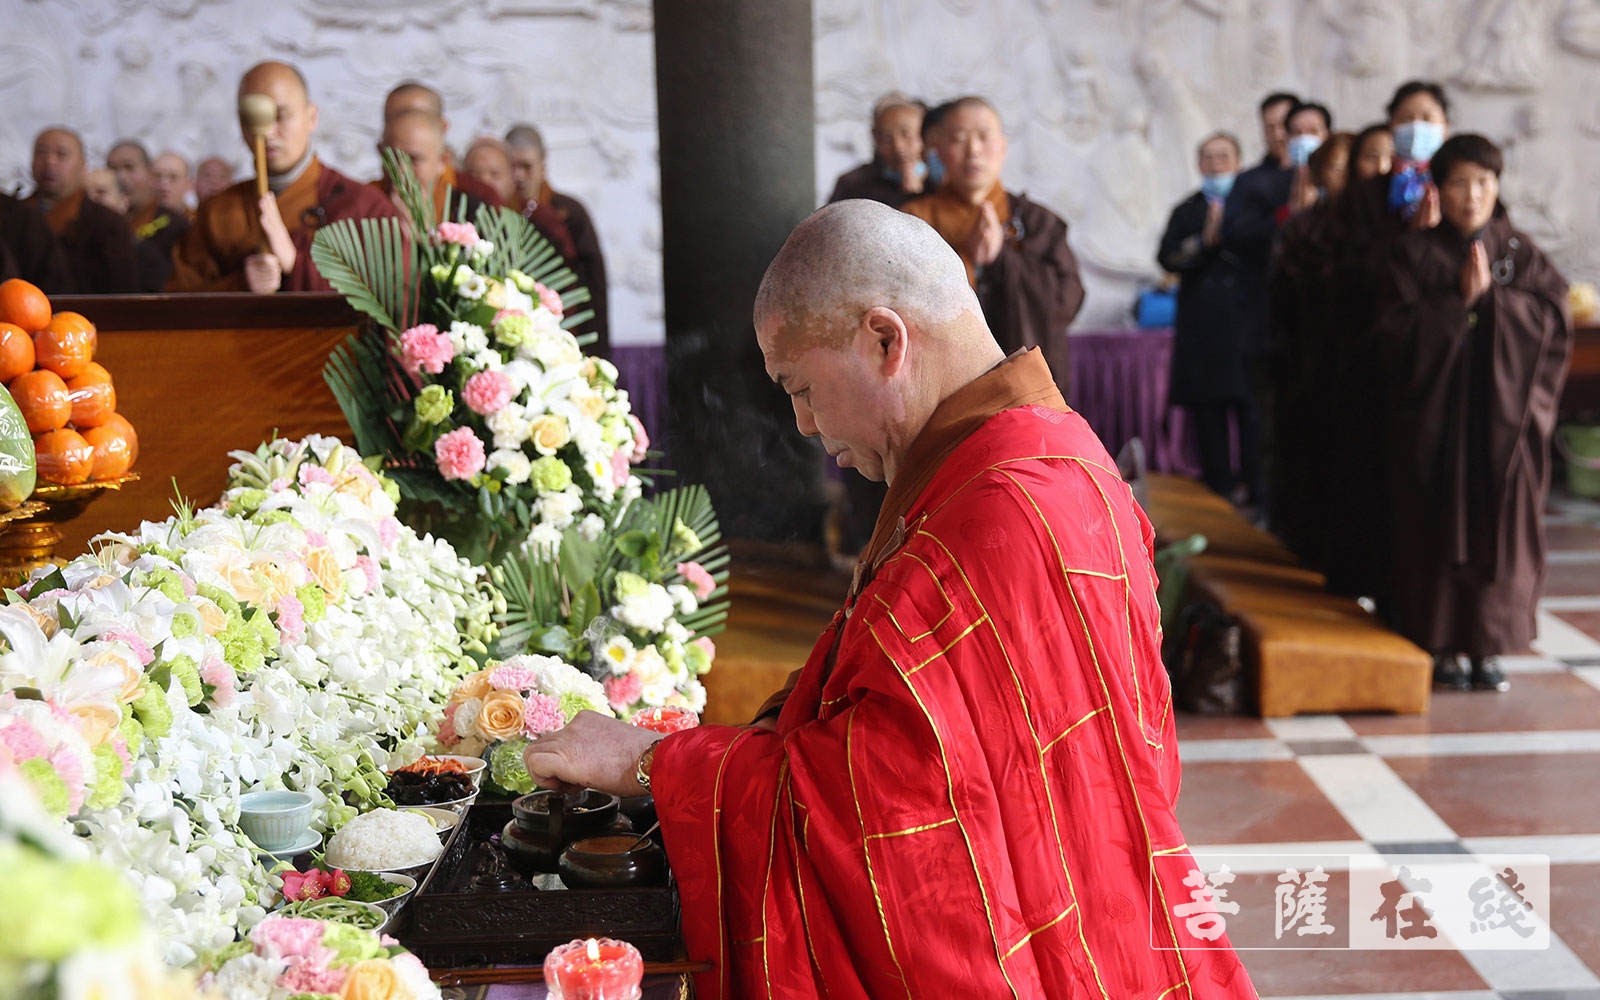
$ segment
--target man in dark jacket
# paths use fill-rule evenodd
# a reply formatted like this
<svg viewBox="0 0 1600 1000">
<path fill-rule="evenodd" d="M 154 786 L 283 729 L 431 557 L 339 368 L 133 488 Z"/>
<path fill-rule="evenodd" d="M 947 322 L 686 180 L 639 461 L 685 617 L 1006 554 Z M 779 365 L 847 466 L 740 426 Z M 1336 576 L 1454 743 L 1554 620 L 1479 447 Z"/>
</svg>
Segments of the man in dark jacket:
<svg viewBox="0 0 1600 1000">
<path fill-rule="evenodd" d="M 1221 245 L 1223 206 L 1236 177 L 1240 160 L 1239 142 L 1227 133 L 1216 133 L 1198 147 L 1202 187 L 1174 208 L 1156 258 L 1162 268 L 1180 278 L 1176 315 L 1169 400 L 1188 409 L 1197 429 L 1203 480 L 1214 492 L 1231 499 L 1241 478 L 1250 503 L 1257 500 L 1261 491 L 1257 412 L 1236 307 L 1238 258 Z M 1229 415 L 1238 423 L 1241 450 L 1240 475 L 1235 475 L 1231 458 Z"/>
<path fill-rule="evenodd" d="M 90 200 L 83 189 L 87 168 L 82 141 L 76 133 L 60 127 L 43 130 L 34 142 L 32 170 L 37 190 L 28 200 L 42 211 L 61 244 L 73 275 L 74 291 L 85 294 L 130 293 L 138 290 L 139 277 L 133 232 L 121 215 Z"/>
<path fill-rule="evenodd" d="M 830 203 L 848 199 L 869 199 L 896 208 L 924 192 L 928 167 L 923 158 L 922 129 L 924 110 L 920 104 L 898 93 L 891 93 L 878 101 L 873 110 L 872 133 L 875 154 L 872 159 L 840 176 L 829 199 Z"/>
</svg>

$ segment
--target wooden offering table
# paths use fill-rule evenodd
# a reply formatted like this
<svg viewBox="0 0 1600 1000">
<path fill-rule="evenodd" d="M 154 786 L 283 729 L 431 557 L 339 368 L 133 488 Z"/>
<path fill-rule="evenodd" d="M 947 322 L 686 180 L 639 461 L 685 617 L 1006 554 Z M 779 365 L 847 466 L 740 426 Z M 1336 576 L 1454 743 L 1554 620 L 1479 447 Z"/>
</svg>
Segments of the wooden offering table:
<svg viewBox="0 0 1600 1000">
<path fill-rule="evenodd" d="M 82 517 L 64 525 L 56 554 L 65 560 L 86 551 L 88 539 L 104 530 L 130 530 L 141 521 L 169 517 L 176 490 L 199 507 L 215 502 L 224 487 L 230 450 L 251 450 L 274 435 L 295 439 L 315 432 L 349 438 L 349 428 L 321 374 L 329 353 L 358 327 L 359 317 L 340 295 L 308 293 L 260 296 L 238 293 L 142 296 L 63 296 L 53 300 L 54 309 L 80 312 L 96 325 L 100 337 L 96 358 L 113 376 L 119 412 L 132 422 L 139 436 L 138 481 L 98 498 Z"/>
</svg>

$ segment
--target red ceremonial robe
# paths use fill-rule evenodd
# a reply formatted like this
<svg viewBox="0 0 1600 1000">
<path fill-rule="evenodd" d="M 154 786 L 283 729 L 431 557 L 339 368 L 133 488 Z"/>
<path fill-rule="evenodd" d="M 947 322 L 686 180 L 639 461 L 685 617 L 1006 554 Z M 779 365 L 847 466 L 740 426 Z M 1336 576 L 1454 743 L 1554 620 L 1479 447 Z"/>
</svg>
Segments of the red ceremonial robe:
<svg viewBox="0 0 1600 1000">
<path fill-rule="evenodd" d="M 653 789 L 681 899 L 689 955 L 716 965 L 696 982 L 700 997 L 1254 997 L 1248 977 L 1226 939 L 1197 941 L 1171 908 L 1189 901 L 1187 848 L 1174 816 L 1180 773 L 1167 677 L 1160 661 L 1151 529 L 1091 428 L 1078 416 L 1046 405 L 1020 405 L 986 419 L 940 462 L 907 508 L 904 533 L 851 606 L 834 617 L 784 703 L 776 730 L 709 725 L 665 738 L 654 757 Z M 1037 350 L 1015 357 L 957 394 L 968 398 L 1016 365 L 1027 366 L 1058 401 Z"/>
</svg>

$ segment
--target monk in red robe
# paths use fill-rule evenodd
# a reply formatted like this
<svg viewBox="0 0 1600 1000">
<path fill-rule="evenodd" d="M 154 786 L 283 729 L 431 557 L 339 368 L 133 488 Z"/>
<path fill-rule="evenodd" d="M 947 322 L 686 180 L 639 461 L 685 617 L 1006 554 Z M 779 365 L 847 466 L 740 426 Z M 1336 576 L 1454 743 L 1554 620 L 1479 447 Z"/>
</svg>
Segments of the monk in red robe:
<svg viewBox="0 0 1600 1000">
<path fill-rule="evenodd" d="M 507 204 L 493 187 L 458 169 L 451 150 L 445 139 L 450 122 L 445 115 L 442 95 L 432 87 L 416 81 L 405 81 L 390 91 L 385 100 L 384 111 L 384 145 L 394 145 L 387 139 L 397 119 L 414 113 L 428 116 L 437 122 L 440 136 L 439 170 L 432 184 L 436 218 L 442 221 L 445 217 L 444 193 L 447 189 L 468 195 L 473 199 L 471 210 L 466 217 L 471 222 L 480 203 L 496 207 Z M 382 187 L 386 193 L 390 190 L 387 178 L 379 178 L 371 183 Z"/>
<path fill-rule="evenodd" d="M 1188 849 L 1174 817 L 1180 774 L 1168 681 L 1159 657 L 1152 530 L 1090 427 L 1065 406 L 1038 349 L 1004 355 L 986 325 L 960 259 L 929 226 L 876 202 L 849 200 L 823 208 L 794 231 L 765 276 L 753 317 L 769 375 L 792 397 L 798 426 L 847 466 L 889 482 L 889 495 L 845 606 L 822 636 L 776 720 L 746 727 L 704 726 L 664 738 L 590 712 L 530 745 L 524 759 L 539 784 L 567 782 L 623 794 L 653 793 L 682 902 L 688 954 L 716 965 L 696 982 L 700 997 L 1254 997 L 1248 976 L 1224 936 L 1201 941 L 1172 910 L 1190 902 Z"/>
<path fill-rule="evenodd" d="M 192 226 L 173 252 L 173 268 L 167 291 L 250 291 L 258 293 L 332 290 L 311 259 L 310 248 L 317 228 L 344 219 L 398 216 L 397 210 L 383 194 L 322 164 L 311 147 L 319 112 L 299 71 L 286 63 L 264 62 L 250 69 L 241 80 L 239 92 L 267 94 L 277 104 L 278 118 L 265 138 L 269 194 L 257 197 L 254 176 L 202 201 Z"/>
<path fill-rule="evenodd" d="M 379 149 L 388 148 L 407 154 L 412 170 L 423 190 L 431 193 L 434 223 L 461 220 L 472 222 L 485 204 L 498 205 L 499 201 L 489 201 L 454 186 L 458 178 L 445 159 L 446 148 L 442 122 L 421 110 L 405 109 L 387 119 Z M 392 184 L 387 176 L 370 184 L 392 199 L 396 198 Z M 396 208 L 403 208 L 397 200 Z"/>
<path fill-rule="evenodd" d="M 903 203 L 902 209 L 931 224 L 961 256 L 988 323 L 1001 347 L 1009 352 L 1024 347 L 1040 346 L 1063 386 L 1068 376 L 1068 327 L 1083 305 L 1085 292 L 1067 236 L 1068 224 L 1044 206 L 1004 189 L 1000 181 L 1008 145 L 998 112 L 983 98 L 969 97 L 956 101 L 939 124 L 938 153 L 947 173 L 939 189 Z"/>
</svg>

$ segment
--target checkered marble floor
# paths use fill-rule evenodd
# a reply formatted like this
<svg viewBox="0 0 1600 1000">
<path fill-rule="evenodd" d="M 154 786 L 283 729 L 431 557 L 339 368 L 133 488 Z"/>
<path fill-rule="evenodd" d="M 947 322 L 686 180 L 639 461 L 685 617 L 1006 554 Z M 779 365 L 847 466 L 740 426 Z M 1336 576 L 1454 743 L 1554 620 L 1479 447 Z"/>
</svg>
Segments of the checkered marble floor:
<svg viewBox="0 0 1600 1000">
<path fill-rule="evenodd" d="M 1600 503 L 1555 497 L 1549 521 L 1550 567 L 1534 649 L 1501 662 L 1512 682 L 1509 693 L 1435 693 L 1430 713 L 1422 717 L 1363 715 L 1301 717 L 1279 720 L 1179 716 L 1178 728 L 1184 776 L 1178 815 L 1194 854 L 1285 855 L 1327 854 L 1372 859 L 1386 855 L 1548 855 L 1550 948 L 1531 952 L 1442 950 L 1416 953 L 1347 949 L 1285 950 L 1272 948 L 1272 923 L 1231 918 L 1227 928 L 1262 996 L 1349 1000 L 1381 996 L 1417 1000 L 1600 1000 Z M 1272 885 L 1277 875 L 1265 861 L 1260 871 L 1235 869 L 1240 891 Z M 1328 892 L 1330 915 L 1348 898 L 1348 872 L 1332 872 Z"/>
</svg>

